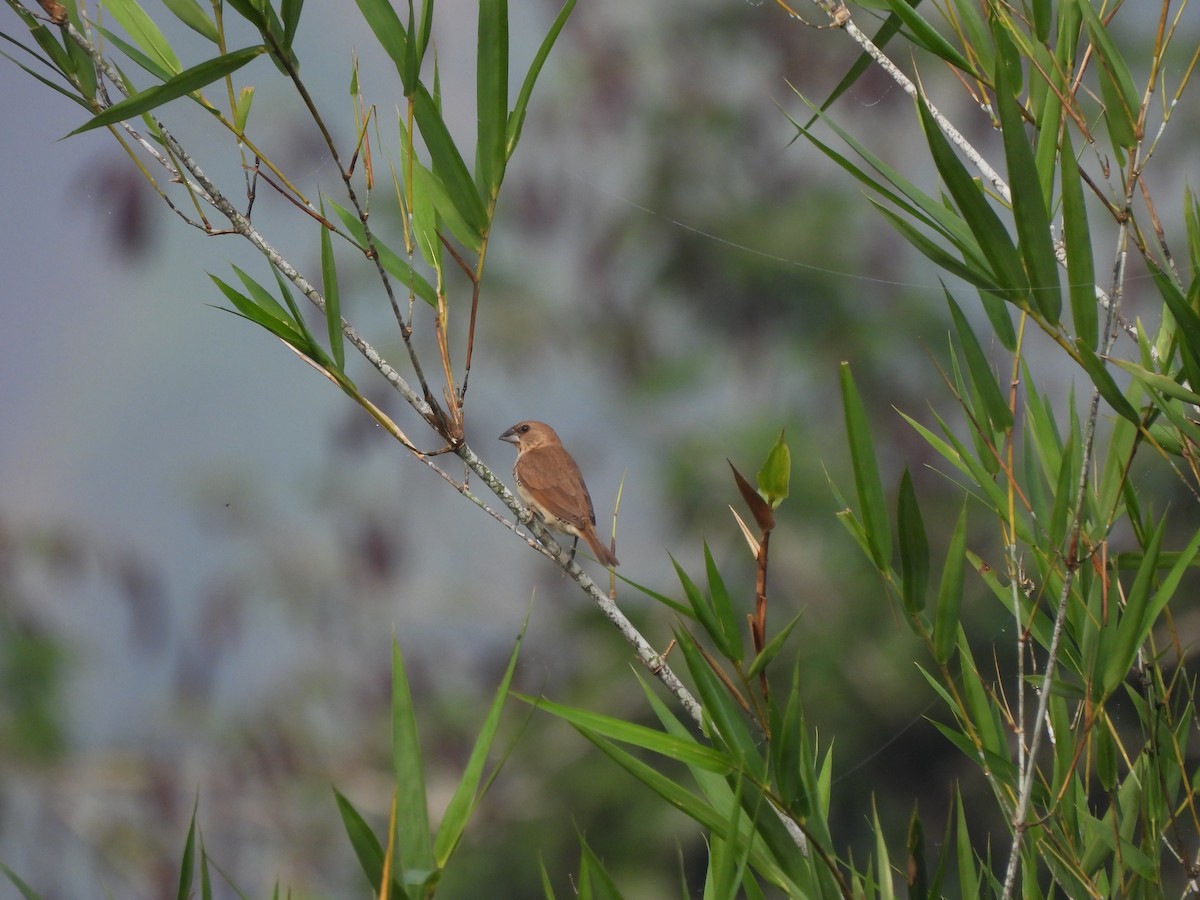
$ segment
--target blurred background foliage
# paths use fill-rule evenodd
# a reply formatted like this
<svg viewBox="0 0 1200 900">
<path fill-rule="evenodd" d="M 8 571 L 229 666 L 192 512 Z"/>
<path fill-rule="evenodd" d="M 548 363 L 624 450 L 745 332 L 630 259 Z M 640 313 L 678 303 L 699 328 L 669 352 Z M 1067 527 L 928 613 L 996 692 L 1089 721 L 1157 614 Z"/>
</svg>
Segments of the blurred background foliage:
<svg viewBox="0 0 1200 900">
<path fill-rule="evenodd" d="M 157 422 L 134 417 L 99 443 L 78 418 L 47 435 L 142 497 L 135 503 L 76 505 L 67 491 L 31 505 L 19 485 L 37 442 L 8 435 L 0 446 L 0 857 L 47 896 L 161 896 L 174 888 L 187 820 L 197 796 L 209 854 L 247 892 L 265 894 L 276 878 L 297 897 L 342 895 L 365 884 L 333 814 L 332 783 L 379 825 L 388 817 L 390 630 L 404 647 L 422 726 L 434 815 L 452 788 L 532 595 L 532 621 L 514 688 L 618 716 L 648 717 L 627 648 L 560 574 L 431 480 L 368 420 L 300 366 L 202 304 L 218 302 L 201 269 L 219 271 L 231 245 L 194 252 L 195 237 L 183 231 L 102 137 L 91 135 L 66 190 L 107 266 L 128 268 L 105 296 L 141 315 L 153 304 L 187 304 L 211 329 L 203 340 L 160 328 L 126 336 L 110 352 L 137 355 L 138 341 L 165 342 L 203 375 L 160 396 L 163 360 L 145 359 L 123 402 L 167 405 L 173 439 L 230 446 L 197 459 L 157 437 Z M 839 846 L 866 836 L 872 802 L 897 837 L 915 804 L 936 823 L 963 759 L 929 726 L 914 642 L 841 527 L 824 471 L 845 484 L 849 476 L 837 389 L 837 362 L 849 359 L 876 426 L 886 485 L 911 467 L 931 536 L 949 533 L 960 495 L 923 466 L 931 452 L 890 407 L 921 417 L 930 405 L 955 422 L 959 411 L 937 368 L 946 361 L 948 318 L 935 275 L 865 203 L 856 186 L 795 136 L 782 110 L 801 115 L 788 83 L 823 98 L 856 57 L 849 40 L 790 21 L 771 3 L 646 4 L 622 0 L 577 8 L 547 65 L 501 200 L 481 314 L 467 438 L 503 472 L 510 463 L 493 436 L 521 417 L 552 420 L 585 471 L 603 521 L 625 476 L 618 538 L 623 574 L 670 594 L 679 589 L 666 552 L 695 569 L 704 535 L 748 610 L 754 574 L 727 506 L 738 501 L 725 459 L 753 472 L 782 426 L 796 465 L 772 551 L 772 622 L 805 613 L 795 637 L 812 728 L 836 745 Z M 677 890 L 679 858 L 694 885 L 704 878 L 700 831 L 612 766 L 563 722 L 512 706 L 499 744 L 516 743 L 443 886 L 444 896 L 530 897 L 539 891 L 536 852 L 566 894 L 584 835 L 630 897 L 661 897 Z M 869 71 L 835 107 L 839 122 L 899 165 L 927 157 L 906 96 Z M 361 23 L 312 4 L 297 39 L 309 79 L 339 113 L 343 146 L 353 126 L 346 90 L 352 48 L 370 47 Z M 256 111 L 315 185 L 337 180 L 299 109 L 266 95 Z M 922 71 L 925 86 L 980 147 L 995 146 L 990 123 L 943 71 Z M 558 6 L 539 0 L 514 11 L 513 57 L 529 56 Z M 473 73 L 449 67 L 442 72 L 448 120 L 473 116 Z M 386 329 L 388 315 L 367 281 L 342 286 L 355 319 Z M 473 42 L 474 15 L 441 17 L 434 35 L 444 60 Z M 394 88 L 381 61 L 364 53 L 364 91 L 388 121 Z M 626 590 L 627 612 L 651 639 L 670 640 L 666 613 Z M 1011 623 L 981 590 L 964 604 L 979 633 L 1000 635 Z M 1158 179 L 1184 182 L 1195 170 L 1194 150 L 1155 163 Z M 68 321 L 36 321 L 50 347 L 79 347 Z M 20 326 L 38 296 L 8 296 L 0 314 Z M 240 394 L 232 418 L 195 396 L 220 390 Z M 21 256 L 8 263 L 38 285 L 49 261 Z M 1074 371 L 1038 373 L 1065 405 Z M 45 90 L 5 66 L 8 88 L 41 100 Z M 255 218 L 287 217 L 283 201 L 264 196 Z M 313 228 L 289 233 L 315 267 Z M 376 343 L 387 357 L 401 357 L 399 337 Z M 91 302 L 83 293 L 55 302 L 60 310 Z M 1193 108 L 1175 130 L 1200 128 Z M 1117 36 L 1134 46 L 1149 39 L 1134 30 Z M 377 401 L 401 417 L 392 394 Z M 120 422 L 126 406 L 100 410 Z"/>
</svg>

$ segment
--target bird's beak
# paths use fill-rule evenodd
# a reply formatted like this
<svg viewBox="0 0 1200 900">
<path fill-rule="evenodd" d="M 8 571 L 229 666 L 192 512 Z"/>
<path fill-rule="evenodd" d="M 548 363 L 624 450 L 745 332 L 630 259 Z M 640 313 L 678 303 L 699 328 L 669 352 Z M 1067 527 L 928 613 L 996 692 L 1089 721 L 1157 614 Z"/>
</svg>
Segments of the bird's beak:
<svg viewBox="0 0 1200 900">
<path fill-rule="evenodd" d="M 507 430 L 499 436 L 499 440 L 502 441 L 514 444 L 514 445 L 519 443 L 519 438 L 514 427 Z"/>
</svg>

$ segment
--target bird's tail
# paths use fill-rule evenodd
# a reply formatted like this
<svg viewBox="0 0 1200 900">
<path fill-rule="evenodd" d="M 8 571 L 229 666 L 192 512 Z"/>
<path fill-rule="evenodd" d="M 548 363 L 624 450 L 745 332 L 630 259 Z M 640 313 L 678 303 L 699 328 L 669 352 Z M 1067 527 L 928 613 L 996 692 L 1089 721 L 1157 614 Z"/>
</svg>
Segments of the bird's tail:
<svg viewBox="0 0 1200 900">
<path fill-rule="evenodd" d="M 603 565 L 607 567 L 615 567 L 620 564 L 614 552 L 600 540 L 593 529 L 589 529 L 584 535 L 585 538 L 597 560 Z"/>
</svg>

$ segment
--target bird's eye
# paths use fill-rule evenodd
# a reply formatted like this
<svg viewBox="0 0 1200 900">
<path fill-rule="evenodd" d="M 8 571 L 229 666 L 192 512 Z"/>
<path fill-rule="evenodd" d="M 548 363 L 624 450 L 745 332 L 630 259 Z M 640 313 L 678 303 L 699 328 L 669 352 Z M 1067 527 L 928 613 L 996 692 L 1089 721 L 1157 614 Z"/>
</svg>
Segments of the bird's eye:
<svg viewBox="0 0 1200 900">
<path fill-rule="evenodd" d="M 522 433 L 526 433 L 530 430 L 530 426 L 528 425 L 523 425 L 520 430 Z"/>
</svg>

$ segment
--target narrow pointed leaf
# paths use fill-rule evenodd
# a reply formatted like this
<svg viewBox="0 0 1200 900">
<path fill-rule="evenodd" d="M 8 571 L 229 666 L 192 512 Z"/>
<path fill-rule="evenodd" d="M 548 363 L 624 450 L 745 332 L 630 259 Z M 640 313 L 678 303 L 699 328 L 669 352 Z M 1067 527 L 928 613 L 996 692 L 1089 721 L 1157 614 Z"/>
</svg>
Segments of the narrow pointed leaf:
<svg viewBox="0 0 1200 900">
<path fill-rule="evenodd" d="M 359 9 L 375 36 L 380 46 L 393 61 L 402 80 L 406 79 L 409 48 L 409 36 L 395 9 L 389 0 L 356 0 Z M 410 91 L 410 85 L 404 80 L 406 94 Z"/>
<path fill-rule="evenodd" d="M 726 639 L 724 626 L 716 612 L 708 602 L 699 588 L 672 556 L 671 559 L 696 619 L 700 622 L 711 639 L 721 650 L 725 654 L 724 643 Z"/>
<path fill-rule="evenodd" d="M 122 27 L 134 42 L 139 47 L 172 75 L 178 75 L 182 70 L 182 66 L 178 57 L 157 25 L 135 0 L 106 0 L 104 7 Z"/>
<path fill-rule="evenodd" d="M 1125 605 L 1114 633 L 1111 625 L 1104 630 L 1110 633 L 1112 639 L 1105 642 L 1104 653 L 1100 657 L 1104 665 L 1101 682 L 1104 694 L 1108 695 L 1119 686 L 1134 663 L 1139 648 L 1148 635 L 1150 624 L 1144 615 L 1158 565 L 1159 553 L 1166 527 L 1165 516 L 1154 529 L 1145 547 L 1142 563 L 1128 592 Z"/>
<path fill-rule="evenodd" d="M 1095 352 L 1077 340 L 1076 345 L 1079 352 L 1079 360 L 1095 386 L 1117 414 L 1136 424 L 1140 424 L 1140 418 L 1137 412 L 1125 397 L 1113 379 L 1111 374 Z"/>
<path fill-rule="evenodd" d="M 567 20 L 575 6 L 576 0 L 567 0 L 552 24 L 541 44 L 527 72 L 514 107 L 508 118 L 506 130 L 506 157 L 511 157 L 519 141 L 528 106 L 534 87 L 551 50 Z"/>
<path fill-rule="evenodd" d="M 893 14 L 902 20 L 912 36 L 919 45 L 972 78 L 980 78 L 974 66 L 928 22 L 917 13 L 914 2 L 911 6 L 906 0 L 886 0 Z"/>
<path fill-rule="evenodd" d="M 880 570 L 887 570 L 891 560 L 891 546 L 890 525 L 879 471 L 865 409 L 852 376 L 848 363 L 843 362 L 840 367 L 843 408 L 850 447 L 851 458 L 863 526 L 870 545 L 874 562 Z"/>
<path fill-rule="evenodd" d="M 939 588 L 934 624 L 934 658 L 943 665 L 950 659 L 958 639 L 961 604 L 964 586 L 967 512 L 965 501 L 950 542 Z"/>
<path fill-rule="evenodd" d="M 298 26 L 303 6 L 304 0 L 282 0 L 280 11 L 280 15 L 284 29 L 284 35 L 283 44 L 286 49 L 291 49 Z"/>
<path fill-rule="evenodd" d="M 190 819 L 184 850 L 181 861 L 177 895 L 178 900 L 188 900 L 191 894 L 191 888 L 194 875 L 195 857 L 195 822 L 198 803 L 198 798 Z"/>
<path fill-rule="evenodd" d="M 733 761 L 719 750 L 699 743 L 689 735 L 677 736 L 621 719 L 560 704 L 545 699 L 516 694 L 517 698 L 578 727 L 586 729 L 605 738 L 649 750 L 664 757 L 719 774 L 729 774 L 734 768 Z"/>
<path fill-rule="evenodd" d="M 1033 303 L 1050 325 L 1058 324 L 1061 311 L 1061 292 L 1046 199 L 1043 195 L 1032 148 L 1026 135 L 1024 119 L 1013 93 L 1019 89 L 1019 81 L 1015 86 L 1008 66 L 1002 60 L 1006 54 L 998 53 L 996 65 L 997 88 L 995 94 L 999 114 L 1019 249 L 1028 277 Z M 1010 43 L 1007 35 L 1001 26 L 995 25 L 996 43 Z"/>
<path fill-rule="evenodd" d="M 477 87 L 477 116 L 478 136 L 476 146 L 477 182 L 484 198 L 494 198 L 498 192 L 507 159 L 506 140 L 508 109 L 509 53 L 509 28 L 507 0 L 479 0 L 477 61 L 476 65 Z"/>
<path fill-rule="evenodd" d="M 425 86 L 418 84 L 414 96 L 414 111 L 417 124 L 430 155 L 433 171 L 442 180 L 450 199 L 465 222 L 481 236 L 488 228 L 488 215 L 474 182 L 445 124 L 436 102 Z"/>
<path fill-rule="evenodd" d="M 910 474 L 906 467 L 901 479 L 897 504 L 898 541 L 901 566 L 903 604 L 910 617 L 921 613 L 925 606 L 928 589 L 930 563 L 927 535 Z"/>
<path fill-rule="evenodd" d="M 956 332 L 966 360 L 972 383 L 982 399 L 986 414 L 994 429 L 1000 432 L 1009 432 L 1013 426 L 1012 413 L 980 344 L 961 309 L 947 290 L 942 286 L 951 312 Z"/>
<path fill-rule="evenodd" d="M 418 735 L 415 711 L 398 641 L 393 639 L 392 724 L 394 774 L 397 782 L 397 838 L 407 869 L 434 869 L 434 861 L 425 788 L 425 772 Z"/>
<path fill-rule="evenodd" d="M 713 610 L 721 631 L 721 641 L 718 649 L 729 659 L 740 663 L 744 657 L 742 643 L 738 625 L 738 619 L 734 611 L 732 601 L 720 572 L 705 540 L 704 545 L 706 572 Z"/>
<path fill-rule="evenodd" d="M 1140 102 L 1131 74 L 1102 20 L 1092 5 L 1091 0 L 1075 0 L 1082 14 L 1100 66 L 1099 77 L 1102 97 L 1105 107 L 1105 118 L 1109 128 L 1109 135 L 1115 146 L 1121 148 L 1133 148 L 1137 142 L 1136 124 Z"/>
<path fill-rule="evenodd" d="M 219 35 L 216 27 L 212 19 L 205 11 L 196 0 L 163 0 L 164 5 L 183 23 L 213 43 L 219 43 Z"/>
<path fill-rule="evenodd" d="M 747 672 L 747 679 L 755 678 L 778 654 L 782 649 L 787 639 L 794 628 L 799 622 L 803 613 L 798 613 L 786 626 L 778 631 L 766 644 L 753 660 Z"/>
<path fill-rule="evenodd" d="M 437 305 L 436 291 L 425 278 L 421 275 L 403 258 L 380 240 L 379 235 L 373 232 L 372 237 L 380 262 L 388 273 L 394 277 L 407 289 L 412 290 L 415 295 L 433 307 Z M 366 234 L 361 222 L 356 215 L 333 201 L 328 200 L 330 206 L 362 250 L 367 251 Z"/>
<path fill-rule="evenodd" d="M 384 850 L 378 839 L 360 814 L 345 796 L 334 788 L 335 799 L 345 830 L 360 866 L 373 889 L 378 890 L 382 879 L 384 866 Z M 398 883 L 393 879 L 390 885 L 391 897 L 402 900 L 408 896 Z"/>
<path fill-rule="evenodd" d="M 730 696 L 724 684 L 719 680 L 702 654 L 690 633 L 680 628 L 675 631 L 678 644 L 684 655 L 688 669 L 697 687 L 705 713 L 711 719 L 719 735 L 714 736 L 728 751 L 736 762 L 758 777 L 763 775 L 763 761 L 757 747 L 757 743 L 751 735 L 742 715 L 741 709 Z"/>
<path fill-rule="evenodd" d="M 40 900 L 40 896 L 10 868 L 0 861 L 0 870 L 10 881 L 19 892 L 24 900 Z"/>
<path fill-rule="evenodd" d="M 334 363 L 339 371 L 345 369 L 345 353 L 340 306 L 340 295 L 331 238 L 328 229 L 322 225 L 320 229 L 320 244 L 322 271 L 323 291 L 330 349 Z M 322 203 L 322 216 L 324 211 Z"/>
<path fill-rule="evenodd" d="M 163 84 L 145 89 L 99 113 L 88 122 L 70 133 L 74 135 L 105 126 L 148 112 L 175 99 L 189 94 L 235 71 L 266 51 L 265 46 L 254 46 L 223 55 L 199 64 L 180 73 Z"/>
<path fill-rule="evenodd" d="M 1028 302 L 1028 283 L 1019 255 L 1010 235 L 988 200 L 980 184 L 975 181 L 941 131 L 925 103 L 919 100 L 917 104 L 928 145 L 937 168 L 983 253 L 989 262 L 999 286 L 1006 292 L 1006 299 L 1024 308 Z"/>
<path fill-rule="evenodd" d="M 1065 254 L 1067 263 L 1068 291 L 1076 337 L 1093 352 L 1098 346 L 1099 336 L 1093 253 L 1081 177 L 1071 144 L 1070 129 L 1063 129 L 1060 169 Z"/>
<path fill-rule="evenodd" d="M 495 692 L 489 710 L 459 781 L 442 817 L 433 846 L 434 861 L 438 869 L 443 869 L 458 845 L 474 810 L 488 754 L 500 723 L 501 714 L 511 686 L 527 623 L 524 623 L 518 636 L 503 676 Z"/>
</svg>

